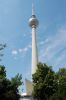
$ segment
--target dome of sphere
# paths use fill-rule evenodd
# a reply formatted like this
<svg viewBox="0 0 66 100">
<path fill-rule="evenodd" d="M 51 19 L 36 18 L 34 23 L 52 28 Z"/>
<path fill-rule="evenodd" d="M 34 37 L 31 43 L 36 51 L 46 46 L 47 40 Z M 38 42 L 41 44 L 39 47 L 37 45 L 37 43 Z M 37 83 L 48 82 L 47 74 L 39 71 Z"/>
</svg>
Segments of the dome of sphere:
<svg viewBox="0 0 66 100">
<path fill-rule="evenodd" d="M 29 20 L 29 25 L 30 27 L 34 26 L 37 27 L 38 25 L 38 21 L 35 15 L 32 15 L 30 19 Z"/>
</svg>

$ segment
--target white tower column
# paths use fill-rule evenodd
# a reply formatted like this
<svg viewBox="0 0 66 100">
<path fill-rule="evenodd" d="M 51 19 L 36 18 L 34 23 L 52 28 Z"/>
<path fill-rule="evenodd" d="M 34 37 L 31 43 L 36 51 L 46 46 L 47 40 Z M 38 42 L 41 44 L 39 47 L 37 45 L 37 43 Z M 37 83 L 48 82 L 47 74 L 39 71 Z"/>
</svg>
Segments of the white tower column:
<svg viewBox="0 0 66 100">
<path fill-rule="evenodd" d="M 37 48 L 36 35 L 36 29 L 38 25 L 38 21 L 34 12 L 34 6 L 32 4 L 32 15 L 29 20 L 29 25 L 32 29 L 32 73 L 33 75 L 36 71 L 38 62 L 38 53 Z"/>
<path fill-rule="evenodd" d="M 32 27 L 32 73 L 33 75 L 36 71 L 38 62 L 38 53 L 37 48 L 36 35 L 36 28 L 34 27 Z"/>
</svg>

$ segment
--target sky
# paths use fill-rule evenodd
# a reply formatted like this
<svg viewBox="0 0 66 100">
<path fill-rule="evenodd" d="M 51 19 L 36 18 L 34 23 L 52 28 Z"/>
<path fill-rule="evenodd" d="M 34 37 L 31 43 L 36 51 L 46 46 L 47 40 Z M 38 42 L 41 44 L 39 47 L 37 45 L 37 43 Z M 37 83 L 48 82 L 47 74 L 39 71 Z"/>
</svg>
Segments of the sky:
<svg viewBox="0 0 66 100">
<path fill-rule="evenodd" d="M 37 18 L 39 21 L 39 27 L 38 25 L 36 36 L 37 34 L 37 42 L 38 52 L 39 62 L 45 63 L 49 65 L 49 66 L 53 66 L 53 70 L 55 71 L 59 71 L 57 70 L 62 67 L 66 67 L 66 0 L 33 0 L 35 1 L 29 0 L 0 0 L 0 43 L 6 43 L 7 45 L 7 46 L 3 51 L 4 55 L 0 64 L 4 65 L 6 67 L 7 75 L 8 78 L 14 77 L 17 73 L 22 74 L 24 80 L 26 78 L 31 79 L 31 58 L 32 60 L 31 51 L 32 53 L 31 49 L 32 39 L 31 29 L 29 26 L 29 18 L 31 17 L 32 11 L 32 2 L 34 2 L 35 9 L 35 13 Z"/>
</svg>

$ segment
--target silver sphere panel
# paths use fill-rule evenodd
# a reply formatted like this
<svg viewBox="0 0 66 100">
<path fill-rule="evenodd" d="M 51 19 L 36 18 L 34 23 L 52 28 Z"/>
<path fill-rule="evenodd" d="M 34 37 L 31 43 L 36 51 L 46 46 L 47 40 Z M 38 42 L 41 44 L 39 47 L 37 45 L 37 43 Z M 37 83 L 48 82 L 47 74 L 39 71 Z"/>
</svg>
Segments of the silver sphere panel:
<svg viewBox="0 0 66 100">
<path fill-rule="evenodd" d="M 37 19 L 35 18 L 37 17 L 31 17 L 29 20 L 29 25 L 30 27 L 34 26 L 37 27 L 38 25 L 39 24 Z"/>
</svg>

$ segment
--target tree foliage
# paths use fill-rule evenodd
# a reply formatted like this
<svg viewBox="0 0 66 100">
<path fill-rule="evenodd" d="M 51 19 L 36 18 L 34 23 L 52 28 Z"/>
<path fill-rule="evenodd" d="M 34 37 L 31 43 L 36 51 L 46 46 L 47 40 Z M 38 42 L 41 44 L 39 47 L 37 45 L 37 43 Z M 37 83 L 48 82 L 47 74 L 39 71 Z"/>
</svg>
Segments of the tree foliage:
<svg viewBox="0 0 66 100">
<path fill-rule="evenodd" d="M 35 74 L 33 74 L 33 97 L 36 98 L 38 99 L 36 100 L 66 100 L 66 69 L 64 68 L 59 69 L 59 71 L 57 72 L 55 72 L 51 69 L 53 68 L 45 64 L 40 63 L 37 65 L 37 69 Z"/>
<path fill-rule="evenodd" d="M 6 76 L 6 71 L 4 66 L 2 65 L 0 65 L 0 79 L 3 78 L 7 77 Z"/>
<path fill-rule="evenodd" d="M 2 52 L 3 50 L 6 46 L 6 44 L 0 44 L 0 62 L 2 59 L 3 54 L 4 55 Z"/>
<path fill-rule="evenodd" d="M 49 97 L 50 99 L 51 94 L 55 93 L 55 92 L 57 89 L 57 84 L 55 80 L 54 75 L 55 74 L 51 67 L 49 67 L 49 66 L 45 64 L 40 63 L 36 66 L 38 67 L 36 72 L 37 73 L 33 74 L 33 96 L 39 100 L 48 100 Z"/>
<path fill-rule="evenodd" d="M 59 70 L 56 74 L 56 79 L 58 83 L 58 89 L 56 93 L 52 96 L 51 95 L 51 100 L 66 100 L 66 68 L 63 68 L 59 69 Z"/>
<path fill-rule="evenodd" d="M 18 74 L 13 78 L 10 80 L 6 78 L 6 74 L 5 67 L 0 65 L 0 100 L 19 100 L 20 98 L 18 87 L 24 82 L 21 81 L 22 77 L 22 76 Z"/>
</svg>

